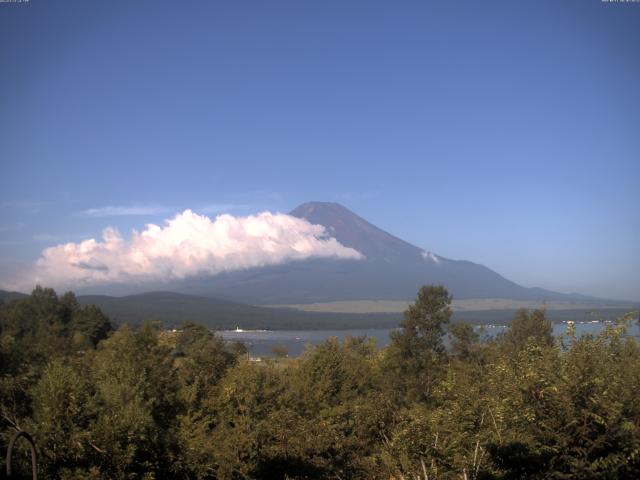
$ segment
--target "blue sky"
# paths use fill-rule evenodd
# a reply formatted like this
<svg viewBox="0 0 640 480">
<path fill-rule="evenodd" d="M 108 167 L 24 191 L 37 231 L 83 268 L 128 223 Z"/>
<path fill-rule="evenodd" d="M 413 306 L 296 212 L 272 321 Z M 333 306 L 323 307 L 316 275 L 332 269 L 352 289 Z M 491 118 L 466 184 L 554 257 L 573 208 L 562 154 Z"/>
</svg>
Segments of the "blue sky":
<svg viewBox="0 0 640 480">
<path fill-rule="evenodd" d="M 61 1 L 32 0 L 21 4 L 0 4 L 0 278 L 9 278 L 36 259 L 44 247 L 96 237 L 106 226 L 117 226 L 125 236 L 151 222 L 159 224 L 185 208 L 212 215 L 226 211 L 238 216 L 265 210 L 286 212 L 307 200 L 338 201 L 389 232 L 442 256 L 479 262 L 521 284 L 616 298 L 640 300 L 640 6 L 636 3 L 609 4 L 596 0 L 557 1 L 359 2 Z"/>
</svg>

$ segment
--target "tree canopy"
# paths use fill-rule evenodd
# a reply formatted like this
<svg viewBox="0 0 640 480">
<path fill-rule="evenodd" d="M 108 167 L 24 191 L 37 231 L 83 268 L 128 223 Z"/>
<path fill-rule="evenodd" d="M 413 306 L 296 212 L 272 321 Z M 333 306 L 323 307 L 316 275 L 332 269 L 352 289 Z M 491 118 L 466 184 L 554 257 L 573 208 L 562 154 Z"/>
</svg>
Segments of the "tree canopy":
<svg viewBox="0 0 640 480">
<path fill-rule="evenodd" d="M 443 286 L 424 286 L 388 346 L 380 350 L 371 338 L 330 339 L 297 357 L 251 362 L 241 346 L 227 343 L 208 329 L 189 322 L 173 332 L 151 323 L 135 328 L 124 325 L 114 331 L 108 318 L 96 307 L 80 307 L 71 292 L 58 296 L 53 290 L 37 287 L 28 298 L 0 303 L 0 441 L 5 449 L 11 434 L 24 429 L 34 436 L 40 453 L 39 468 L 42 478 L 63 479 L 374 479 L 629 479 L 640 479 L 640 342 L 627 334 L 625 318 L 596 335 L 553 337 L 544 311 L 519 311 L 510 330 L 499 338 L 483 340 L 470 325 L 449 323 L 451 298 Z M 26 475 L 28 468 L 23 446 L 18 447 L 15 466 Z M 4 468 L 5 450 L 1 450 L 0 467 Z"/>
</svg>

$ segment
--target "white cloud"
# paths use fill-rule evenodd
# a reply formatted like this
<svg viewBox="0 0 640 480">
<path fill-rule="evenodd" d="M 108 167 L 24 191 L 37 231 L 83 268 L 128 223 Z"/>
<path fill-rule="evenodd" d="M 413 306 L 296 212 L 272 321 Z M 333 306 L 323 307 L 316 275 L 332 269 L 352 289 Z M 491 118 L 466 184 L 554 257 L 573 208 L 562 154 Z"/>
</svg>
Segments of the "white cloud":
<svg viewBox="0 0 640 480">
<path fill-rule="evenodd" d="M 88 209 L 79 213 L 83 216 L 90 217 L 130 216 L 153 215 L 169 213 L 172 209 L 162 206 L 155 205 L 147 206 L 136 205 L 132 206 L 107 206 L 105 207 Z"/>
<path fill-rule="evenodd" d="M 423 258 L 426 259 L 430 260 L 438 265 L 441 261 L 441 257 L 431 252 L 423 251 L 421 253 Z"/>
<path fill-rule="evenodd" d="M 336 257 L 348 259 L 364 258 L 358 251 L 341 245 L 335 238 L 329 237 L 322 226 L 311 224 L 305 220 L 283 214 L 262 213 L 245 217 L 237 217 L 225 214 L 214 219 L 186 210 L 161 225 L 148 224 L 142 232 L 133 231 L 131 239 L 127 240 L 114 228 L 104 229 L 102 240 L 90 239 L 77 243 L 68 243 L 45 249 L 31 272 L 25 272 L 24 279 L 9 286 L 27 290 L 37 283 L 57 287 L 75 287 L 115 283 L 134 283 L 179 279 L 198 274 L 214 275 L 221 272 L 276 264 L 313 257 Z"/>
</svg>

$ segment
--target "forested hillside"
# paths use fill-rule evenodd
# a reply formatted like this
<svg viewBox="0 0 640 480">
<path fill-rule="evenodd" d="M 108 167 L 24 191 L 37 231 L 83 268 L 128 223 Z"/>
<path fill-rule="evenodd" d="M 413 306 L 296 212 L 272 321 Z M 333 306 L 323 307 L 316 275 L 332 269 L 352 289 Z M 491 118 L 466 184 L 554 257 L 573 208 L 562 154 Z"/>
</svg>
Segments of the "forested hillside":
<svg viewBox="0 0 640 480">
<path fill-rule="evenodd" d="M 259 307 L 220 299 L 169 292 L 150 292 L 141 294 L 118 297 L 99 295 L 85 295 L 77 297 L 81 305 L 97 305 L 118 324 L 126 323 L 138 325 L 148 321 L 159 321 L 165 327 L 177 327 L 185 321 L 191 321 L 216 330 L 233 329 L 239 326 L 245 329 L 335 329 L 376 327 L 381 328 L 391 328 L 397 326 L 402 314 L 392 313 L 330 313 L 306 312 L 292 309 Z"/>
<path fill-rule="evenodd" d="M 507 333 L 488 343 L 480 341 L 470 326 L 450 323 L 450 298 L 444 287 L 423 287 L 388 347 L 379 350 L 368 338 L 351 338 L 342 343 L 332 339 L 296 358 L 251 363 L 238 345 L 227 345 L 208 329 L 188 322 L 178 333 L 168 332 L 151 323 L 135 328 L 124 325 L 116 329 L 98 307 L 81 306 L 71 292 L 58 297 L 53 290 L 38 288 L 27 298 L 0 302 L 0 460 L 4 462 L 8 440 L 20 429 L 31 433 L 38 445 L 40 478 L 79 479 L 181 478 L 186 479 L 534 479 L 640 479 L 640 344 L 625 334 L 625 319 L 597 336 L 553 338 L 544 311 L 519 311 Z M 20 443 L 14 462 L 24 475 L 29 468 L 26 446 Z M 443 335 L 451 336 L 450 348 L 444 348 Z"/>
</svg>

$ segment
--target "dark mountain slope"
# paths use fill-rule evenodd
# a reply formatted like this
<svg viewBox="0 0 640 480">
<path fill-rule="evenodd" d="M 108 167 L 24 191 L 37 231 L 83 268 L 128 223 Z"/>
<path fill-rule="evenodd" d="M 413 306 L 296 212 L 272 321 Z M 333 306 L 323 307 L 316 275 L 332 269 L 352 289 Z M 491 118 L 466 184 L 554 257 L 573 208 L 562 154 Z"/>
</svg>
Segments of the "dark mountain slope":
<svg viewBox="0 0 640 480">
<path fill-rule="evenodd" d="M 410 244 L 378 228 L 338 203 L 310 202 L 298 206 L 290 214 L 322 226 L 343 245 L 356 249 L 367 257 L 363 260 L 312 259 L 282 265 L 231 272 L 208 278 L 192 278 L 182 283 L 181 291 L 262 304 L 303 303 L 358 299 L 412 299 L 421 285 L 432 283 L 444 284 L 456 298 L 500 298 L 534 300 L 570 300 L 585 301 L 591 298 L 578 295 L 568 295 L 537 288 L 524 288 L 486 267 L 472 262 L 447 259 Z"/>
<path fill-rule="evenodd" d="M 12 300 L 20 299 L 28 297 L 27 296 L 27 295 L 23 293 L 10 291 L 0 290 L 0 301 L 3 301 L 8 302 Z"/>
<path fill-rule="evenodd" d="M 329 234 L 337 239 L 341 244 L 354 248 L 366 256 L 368 260 L 386 261 L 392 263 L 414 261 L 421 259 L 423 250 L 388 233 L 373 225 L 338 203 L 318 202 L 309 202 L 301 205 L 289 213 L 293 216 L 305 219 L 311 223 L 324 226 Z"/>
</svg>

